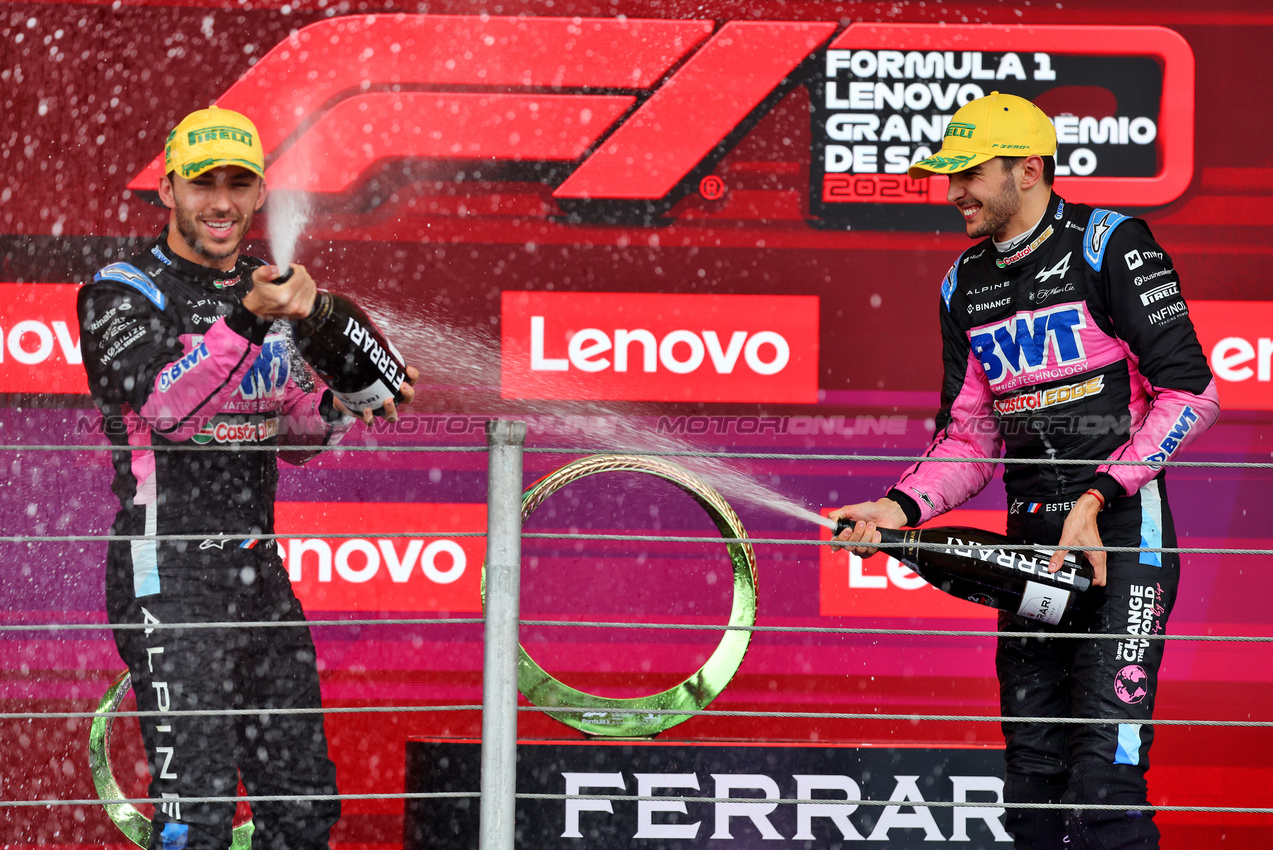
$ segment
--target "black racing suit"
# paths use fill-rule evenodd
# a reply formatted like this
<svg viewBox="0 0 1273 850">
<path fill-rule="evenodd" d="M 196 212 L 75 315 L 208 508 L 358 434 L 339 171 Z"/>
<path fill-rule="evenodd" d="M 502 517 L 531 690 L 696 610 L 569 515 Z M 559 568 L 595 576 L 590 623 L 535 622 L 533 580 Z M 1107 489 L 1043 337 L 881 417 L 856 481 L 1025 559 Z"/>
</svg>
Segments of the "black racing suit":
<svg viewBox="0 0 1273 850">
<path fill-rule="evenodd" d="M 318 391 L 295 351 L 288 325 L 260 320 L 241 305 L 259 260 L 241 257 L 233 271 L 223 272 L 182 260 L 167 247 L 167 233 L 135 258 L 103 267 L 78 295 L 84 367 L 113 450 L 114 489 L 121 505 L 111 533 L 143 538 L 109 543 L 106 582 L 108 617 L 112 624 L 304 622 L 304 615 L 271 539 L 278 456 L 298 464 L 313 454 L 312 446 L 337 441 L 354 421 L 335 412 L 328 391 Z M 141 723 L 152 781 L 149 796 L 165 801 L 155 811 L 151 848 L 227 848 L 235 805 L 185 803 L 185 797 L 234 796 L 240 777 L 250 795 L 336 794 L 335 767 L 328 757 L 322 714 L 271 714 L 272 709 L 321 708 L 314 644 L 307 626 L 146 629 L 116 630 L 116 644 L 129 669 L 140 711 L 260 709 L 251 715 L 143 717 Z M 339 801 L 259 802 L 252 805 L 256 848 L 326 848 L 329 829 L 339 818 Z M 244 450 L 280 444 L 297 446 L 296 451 Z M 164 535 L 196 535 L 195 539 L 165 540 Z"/>
<path fill-rule="evenodd" d="M 1104 546 L 1173 548 L 1176 540 L 1162 469 L 1151 464 L 1167 460 L 1214 421 L 1219 409 L 1212 375 L 1195 334 L 1171 260 L 1140 220 L 1067 202 L 1053 194 L 1044 215 L 1030 235 L 1001 255 L 989 238 L 959 257 L 943 281 L 940 311 L 944 368 L 941 412 L 927 458 L 1025 458 L 1035 463 L 1005 465 L 1009 533 L 1031 543 L 1056 544 L 1073 503 L 1089 488 L 1103 493 L 1108 506 L 1097 518 Z M 1106 586 L 1086 592 L 1071 619 L 1053 628 L 1002 615 L 999 629 L 1024 635 L 1000 638 L 996 660 L 1003 716 L 1109 718 L 1110 724 L 1067 725 L 1006 723 L 1006 801 L 1144 805 L 1152 710 L 1164 642 L 1136 636 L 1162 633 L 1175 598 L 1179 572 L 1178 553 L 1108 553 Z M 1030 810 L 1009 808 L 1006 820 L 1019 848 L 1157 846 L 1158 832 L 1150 817 L 1139 812 Z M 907 471 L 888 495 L 901 505 L 911 526 L 954 508 L 981 490 L 994 472 L 992 463 L 920 462 Z M 1126 640 L 1049 640 L 1035 636 L 1054 630 L 1128 634 Z M 1148 461 L 1147 465 L 1109 465 L 1110 460 Z M 1053 463 L 1063 459 L 1091 460 L 1082 466 Z"/>
</svg>

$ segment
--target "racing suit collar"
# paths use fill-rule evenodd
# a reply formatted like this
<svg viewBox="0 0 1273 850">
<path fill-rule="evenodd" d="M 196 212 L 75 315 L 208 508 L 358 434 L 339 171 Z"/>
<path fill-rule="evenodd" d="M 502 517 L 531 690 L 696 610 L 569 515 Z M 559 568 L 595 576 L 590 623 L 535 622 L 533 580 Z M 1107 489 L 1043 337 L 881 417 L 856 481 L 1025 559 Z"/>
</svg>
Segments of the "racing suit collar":
<svg viewBox="0 0 1273 850">
<path fill-rule="evenodd" d="M 1052 207 L 1052 200 L 1049 200 L 1047 207 L 1033 226 L 1020 234 L 1003 242 L 993 241 L 994 249 L 1001 254 L 1012 252 L 1024 244 L 1034 235 Z"/>
<path fill-rule="evenodd" d="M 1026 232 L 1005 242 L 997 242 L 991 237 L 991 244 L 996 254 L 995 263 L 1000 269 L 1004 269 L 1024 260 L 1039 249 L 1055 234 L 1063 216 L 1065 201 L 1053 192 L 1040 218 L 1033 227 Z"/>
</svg>

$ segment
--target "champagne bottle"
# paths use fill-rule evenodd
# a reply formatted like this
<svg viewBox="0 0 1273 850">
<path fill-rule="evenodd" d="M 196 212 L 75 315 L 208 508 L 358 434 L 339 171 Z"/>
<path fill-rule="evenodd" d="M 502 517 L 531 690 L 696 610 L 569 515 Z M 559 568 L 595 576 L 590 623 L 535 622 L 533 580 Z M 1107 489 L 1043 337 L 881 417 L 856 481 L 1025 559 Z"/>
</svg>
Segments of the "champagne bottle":
<svg viewBox="0 0 1273 850">
<path fill-rule="evenodd" d="M 1048 565 L 1055 548 L 1005 549 L 1004 545 L 1020 544 L 1012 538 L 978 529 L 961 527 L 936 527 L 932 528 L 897 530 L 880 528 L 881 542 L 902 545 L 884 550 L 913 569 L 934 587 L 959 598 L 1007 611 L 1021 617 L 1055 626 L 1070 611 L 1081 593 L 1090 588 L 1094 571 L 1086 559 L 1076 558 L 1075 553 L 1067 553 L 1064 566 L 1056 573 L 1048 573 Z M 850 520 L 840 520 L 834 535 L 853 524 Z M 937 545 L 919 547 L 917 543 Z"/>
<path fill-rule="evenodd" d="M 358 414 L 370 407 L 380 416 L 384 402 L 391 398 L 398 402 L 404 400 L 400 388 L 407 376 L 401 355 L 359 306 L 349 299 L 326 290 L 318 290 L 313 309 L 307 318 L 293 323 L 297 347 L 301 354 L 348 409 Z M 274 283 L 284 283 L 292 274 L 291 268 Z"/>
</svg>

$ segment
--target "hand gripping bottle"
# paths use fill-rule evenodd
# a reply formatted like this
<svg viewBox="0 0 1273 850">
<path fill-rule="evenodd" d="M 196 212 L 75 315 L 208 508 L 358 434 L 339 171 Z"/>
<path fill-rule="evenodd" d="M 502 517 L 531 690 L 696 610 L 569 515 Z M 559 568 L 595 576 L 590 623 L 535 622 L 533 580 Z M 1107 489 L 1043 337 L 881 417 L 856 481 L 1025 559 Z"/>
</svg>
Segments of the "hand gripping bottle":
<svg viewBox="0 0 1273 850">
<path fill-rule="evenodd" d="M 1064 566 L 1056 573 L 1048 573 L 1048 565 L 1055 548 L 1005 549 L 1004 545 L 1021 545 L 1012 538 L 978 529 L 959 527 L 937 527 L 905 530 L 879 529 L 882 543 L 901 544 L 884 550 L 909 566 L 930 584 L 956 597 L 1009 612 L 1017 616 L 1053 625 L 1072 609 L 1080 594 L 1090 589 L 1093 571 L 1086 559 L 1077 559 L 1074 553 L 1067 553 Z M 850 520 L 840 520 L 835 534 L 852 525 Z"/>
<path fill-rule="evenodd" d="M 401 355 L 359 306 L 347 298 L 325 290 L 319 290 L 309 317 L 292 323 L 298 350 L 345 406 L 358 415 L 368 407 L 381 416 L 383 403 L 392 397 L 398 403 L 404 399 L 399 387 L 408 379 Z M 292 273 L 290 269 L 274 283 L 284 283 Z"/>
</svg>

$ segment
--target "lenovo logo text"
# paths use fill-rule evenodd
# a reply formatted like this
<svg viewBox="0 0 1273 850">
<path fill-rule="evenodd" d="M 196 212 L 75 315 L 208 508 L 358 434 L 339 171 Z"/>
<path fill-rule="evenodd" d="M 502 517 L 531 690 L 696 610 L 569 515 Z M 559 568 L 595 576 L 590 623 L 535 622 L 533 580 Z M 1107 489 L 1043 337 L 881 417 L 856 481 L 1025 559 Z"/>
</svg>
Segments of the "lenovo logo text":
<svg viewBox="0 0 1273 850">
<path fill-rule="evenodd" d="M 295 593 L 308 610 L 347 611 L 464 612 L 481 610 L 479 584 L 485 540 L 472 534 L 485 528 L 485 504 L 327 502 L 323 503 L 278 502 L 275 528 L 282 536 L 277 544 Z"/>
<path fill-rule="evenodd" d="M 384 568 L 392 582 L 401 584 L 411 580 L 418 567 L 425 579 L 440 584 L 449 584 L 459 579 L 468 567 L 466 553 L 454 540 L 437 539 L 426 544 L 422 539 L 408 539 L 405 544 L 389 539 L 370 540 L 361 538 L 348 539 L 336 546 L 331 541 L 319 538 L 287 540 L 278 548 L 287 565 L 290 581 L 301 582 L 307 565 L 315 568 L 318 582 L 332 582 L 334 578 L 357 584 L 371 580 Z"/>
<path fill-rule="evenodd" d="M 502 305 L 502 387 L 505 398 L 538 398 L 674 401 L 788 402 L 813 401 L 817 397 L 818 299 L 796 296 L 539 293 L 505 292 Z"/>
<path fill-rule="evenodd" d="M 675 374 L 691 374 L 708 365 L 718 375 L 732 374 L 741 357 L 747 368 L 759 375 L 773 375 L 781 372 L 790 360 L 790 345 L 780 333 L 763 331 L 749 335 L 744 330 L 731 333 L 727 344 L 723 343 L 717 331 L 705 329 L 699 333 L 685 329 L 674 330 L 659 339 L 648 329 L 616 329 L 610 333 L 598 328 L 586 328 L 573 333 L 566 347 L 566 358 L 546 357 L 544 345 L 545 316 L 532 316 L 531 321 L 531 367 L 533 371 L 567 371 L 572 368 L 589 373 L 612 369 L 616 372 L 628 372 L 630 367 L 646 373 L 656 373 L 660 368 Z"/>
<path fill-rule="evenodd" d="M 32 284 L 0 283 L 0 393 L 65 393 L 88 394 L 87 379 L 83 368 L 75 303 L 78 286 L 71 284 Z M 100 323 L 98 328 L 119 317 L 116 313 Z"/>
</svg>

